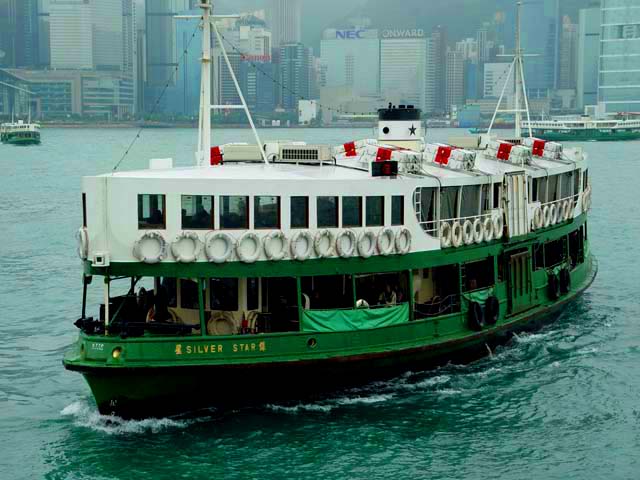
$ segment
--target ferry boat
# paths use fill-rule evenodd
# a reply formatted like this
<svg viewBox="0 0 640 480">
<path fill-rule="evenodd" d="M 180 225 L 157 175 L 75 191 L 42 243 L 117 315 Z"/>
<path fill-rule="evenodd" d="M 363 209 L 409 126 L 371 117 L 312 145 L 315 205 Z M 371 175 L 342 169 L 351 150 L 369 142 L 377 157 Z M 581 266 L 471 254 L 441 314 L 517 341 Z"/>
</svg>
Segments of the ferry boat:
<svg viewBox="0 0 640 480">
<path fill-rule="evenodd" d="M 82 226 L 78 232 L 78 252 L 83 264 L 82 305 L 78 339 L 64 356 L 64 366 L 85 376 L 101 413 L 131 418 L 172 414 L 218 405 L 235 407 L 244 403 L 304 398 L 453 361 L 465 361 L 483 355 L 518 332 L 550 320 L 589 286 L 597 273 L 589 243 L 588 218 L 592 195 L 587 159 L 581 149 L 564 149 L 561 145 L 529 137 L 506 142 L 482 137 L 474 149 L 424 142 L 419 110 L 407 104 L 379 110 L 378 137 L 331 146 L 291 142 L 262 142 L 255 128 L 256 144 L 211 145 L 210 104 L 210 28 L 221 42 L 208 1 L 202 0 L 203 55 L 201 113 L 195 167 L 177 168 L 170 159 L 149 159 L 149 169 L 85 177 L 82 181 Z M 88 302 L 99 302 L 98 315 L 88 315 Z M 254 126 L 239 88 L 241 106 Z"/>
<path fill-rule="evenodd" d="M 24 122 L 21 119 L 16 122 L 6 123 L 0 124 L 0 142 L 8 144 L 19 145 L 27 145 L 40 144 L 41 140 L 40 135 L 40 126 L 38 123 Z"/>
<path fill-rule="evenodd" d="M 555 118 L 547 120 L 531 121 L 523 121 L 523 129 L 532 129 L 532 135 L 550 141 L 611 141 L 634 140 L 640 139 L 640 119 L 634 118 L 595 119 L 590 117 L 568 118 Z"/>
</svg>

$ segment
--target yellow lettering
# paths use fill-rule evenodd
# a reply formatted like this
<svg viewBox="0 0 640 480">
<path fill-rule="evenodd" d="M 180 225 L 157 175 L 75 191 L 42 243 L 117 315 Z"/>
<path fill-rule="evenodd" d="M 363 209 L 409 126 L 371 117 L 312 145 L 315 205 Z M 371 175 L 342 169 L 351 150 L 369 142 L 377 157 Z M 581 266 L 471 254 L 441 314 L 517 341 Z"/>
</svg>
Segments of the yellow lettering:
<svg viewBox="0 0 640 480">
<path fill-rule="evenodd" d="M 182 348 L 181 344 L 176 344 L 175 349 L 175 354 L 178 355 L 182 355 Z"/>
<path fill-rule="evenodd" d="M 204 353 L 208 353 L 209 349 L 209 345 L 205 345 L 204 348 Z"/>
<path fill-rule="evenodd" d="M 255 351 L 256 349 L 256 345 L 257 344 L 253 343 L 251 345 L 251 351 Z"/>
<path fill-rule="evenodd" d="M 218 345 L 217 348 L 217 350 L 220 354 L 223 350 L 223 346 L 222 345 Z"/>
<path fill-rule="evenodd" d="M 189 344 L 186 348 L 187 354 L 191 354 L 192 352 L 192 346 L 190 345 Z"/>
<path fill-rule="evenodd" d="M 260 353 L 261 352 L 265 352 L 266 350 L 266 343 L 264 341 L 260 341 L 258 345 Z"/>
<path fill-rule="evenodd" d="M 237 352 L 238 351 L 238 347 L 237 344 L 233 344 L 233 352 Z"/>
</svg>

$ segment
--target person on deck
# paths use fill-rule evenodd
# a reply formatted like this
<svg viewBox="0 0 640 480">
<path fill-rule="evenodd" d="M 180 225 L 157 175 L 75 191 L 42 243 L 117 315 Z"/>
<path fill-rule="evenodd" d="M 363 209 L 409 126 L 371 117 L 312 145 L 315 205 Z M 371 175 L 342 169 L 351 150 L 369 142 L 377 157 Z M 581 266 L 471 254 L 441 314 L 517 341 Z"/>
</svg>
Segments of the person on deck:
<svg viewBox="0 0 640 480">
<path fill-rule="evenodd" d="M 386 283 L 385 289 L 380 295 L 378 301 L 380 305 L 390 306 L 395 305 L 397 301 L 397 297 L 390 284 Z"/>
</svg>

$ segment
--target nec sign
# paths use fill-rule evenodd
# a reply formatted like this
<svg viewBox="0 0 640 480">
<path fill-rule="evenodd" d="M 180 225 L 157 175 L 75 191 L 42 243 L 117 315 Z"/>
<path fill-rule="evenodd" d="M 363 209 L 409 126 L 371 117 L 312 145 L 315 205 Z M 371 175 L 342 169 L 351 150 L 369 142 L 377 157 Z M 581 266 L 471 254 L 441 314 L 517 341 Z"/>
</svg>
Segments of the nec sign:
<svg viewBox="0 0 640 480">
<path fill-rule="evenodd" d="M 360 30 L 336 30 L 336 39 L 360 39 L 365 38 L 362 34 L 366 32 L 366 30 L 362 29 Z"/>
</svg>

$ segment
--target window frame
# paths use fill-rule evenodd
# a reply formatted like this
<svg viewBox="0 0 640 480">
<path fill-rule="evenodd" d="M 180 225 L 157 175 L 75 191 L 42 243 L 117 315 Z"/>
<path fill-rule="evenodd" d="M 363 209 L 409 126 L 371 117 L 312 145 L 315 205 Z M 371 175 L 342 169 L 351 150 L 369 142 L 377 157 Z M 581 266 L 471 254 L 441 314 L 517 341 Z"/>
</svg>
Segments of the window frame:
<svg viewBox="0 0 640 480">
<path fill-rule="evenodd" d="M 153 194 L 137 193 L 137 206 L 138 226 L 138 230 L 166 230 L 166 213 L 167 207 L 166 194 Z M 141 225 L 141 215 L 143 208 L 143 200 L 145 196 L 150 198 L 153 197 L 162 197 L 162 227 L 157 224 Z M 151 207 L 151 201 L 150 203 L 150 209 Z"/>
<path fill-rule="evenodd" d="M 342 220 L 342 228 L 362 228 L 363 224 L 363 196 L 352 195 L 354 196 L 348 195 L 350 196 L 342 196 L 340 200 L 340 208 Z M 345 199 L 357 199 L 358 217 L 358 224 L 345 223 Z"/>
<path fill-rule="evenodd" d="M 290 229 L 308 229 L 310 223 L 309 206 L 310 204 L 308 196 L 291 196 L 290 199 L 289 211 Z M 293 199 L 305 199 L 305 222 L 304 226 L 293 226 Z"/>
<path fill-rule="evenodd" d="M 339 228 L 340 222 L 340 197 L 336 195 L 337 196 L 320 196 L 316 197 L 316 220 L 317 228 Z M 322 199 L 331 199 L 331 198 L 335 199 L 335 224 L 329 225 L 320 225 L 319 204 Z"/>
<path fill-rule="evenodd" d="M 215 230 L 215 199 L 214 195 L 193 195 L 181 194 L 180 198 L 181 214 L 181 226 L 182 230 Z M 210 197 L 211 201 L 211 212 L 209 212 L 209 227 L 185 227 L 184 222 L 184 217 L 182 213 L 183 208 L 183 201 L 184 197 Z"/>
<path fill-rule="evenodd" d="M 280 195 L 254 195 L 253 202 L 253 226 L 255 230 L 280 230 L 282 225 L 281 216 L 281 209 L 282 203 Z M 259 201 L 258 203 L 257 201 L 258 198 L 277 198 L 277 213 L 276 226 L 257 226 L 258 211 L 257 210 Z"/>
<path fill-rule="evenodd" d="M 405 215 L 406 211 L 405 206 L 405 199 L 404 195 L 392 195 L 391 202 L 391 226 L 405 226 Z M 396 199 L 400 199 L 400 223 L 394 222 L 394 202 Z"/>
<path fill-rule="evenodd" d="M 385 224 L 385 212 L 386 200 L 384 195 L 374 195 L 370 196 L 365 196 L 365 208 L 364 223 L 366 227 L 383 227 Z M 380 199 L 381 201 L 380 217 L 381 219 L 379 224 L 370 224 L 368 220 L 369 213 L 368 208 L 369 210 L 369 202 L 373 199 Z"/>
<path fill-rule="evenodd" d="M 249 230 L 251 225 L 250 202 L 250 197 L 247 195 L 221 195 L 219 198 L 219 226 L 220 230 Z M 241 227 L 225 227 L 223 224 L 223 213 L 224 209 L 223 204 L 223 199 L 226 198 L 244 198 L 246 202 L 246 217 L 245 226 Z"/>
</svg>

